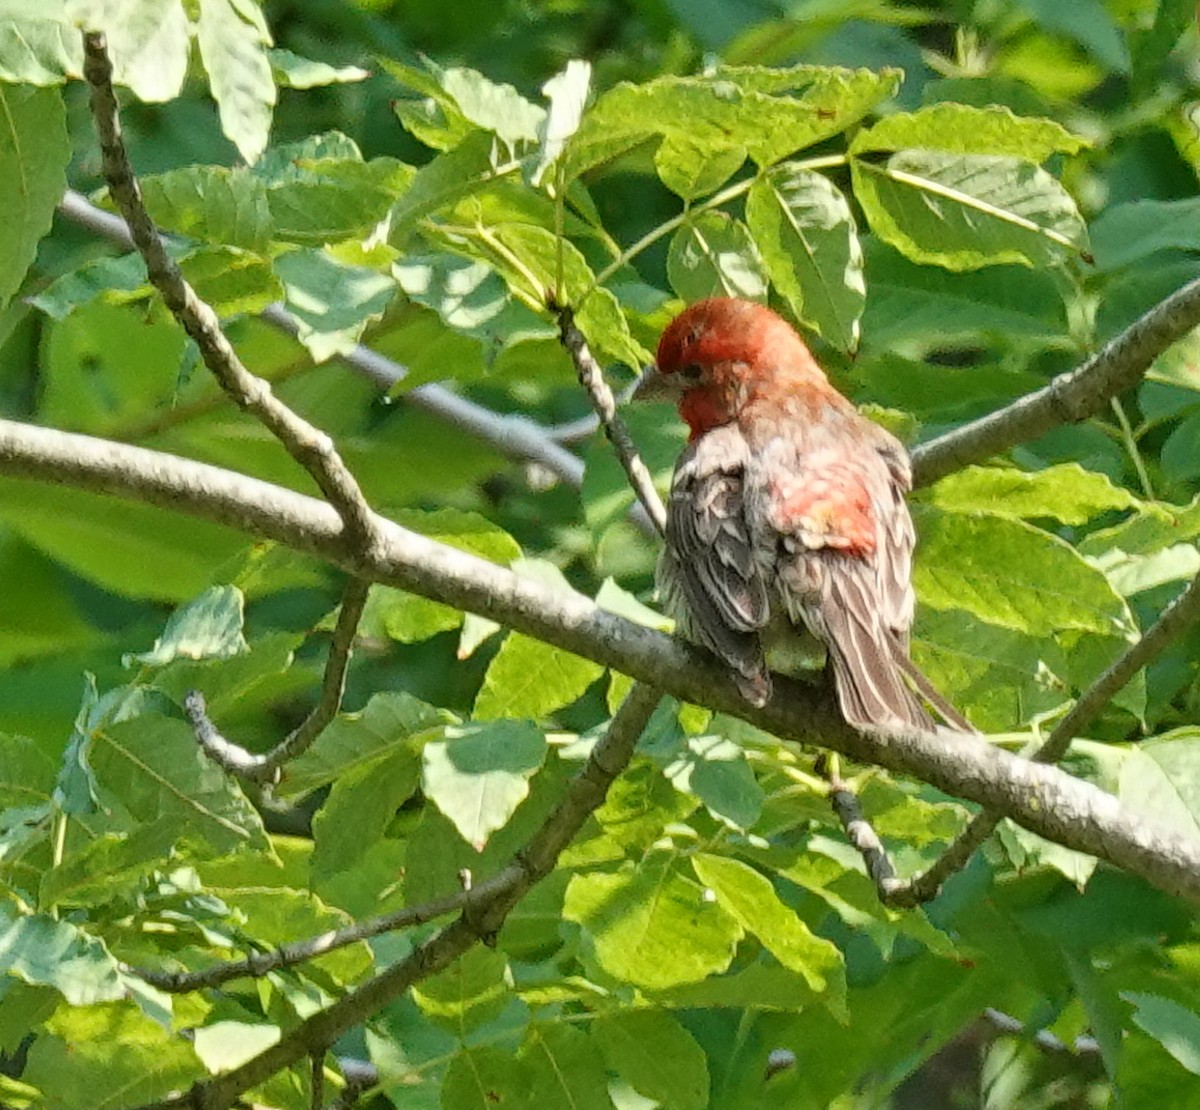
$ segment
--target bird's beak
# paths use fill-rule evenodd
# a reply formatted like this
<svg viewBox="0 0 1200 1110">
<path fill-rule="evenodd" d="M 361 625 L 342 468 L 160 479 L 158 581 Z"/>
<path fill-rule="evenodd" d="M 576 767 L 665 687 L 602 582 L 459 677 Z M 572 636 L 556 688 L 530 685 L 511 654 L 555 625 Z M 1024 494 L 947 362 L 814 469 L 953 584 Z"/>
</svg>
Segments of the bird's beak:
<svg viewBox="0 0 1200 1110">
<path fill-rule="evenodd" d="M 644 371 L 637 381 L 630 399 L 636 401 L 656 401 L 675 402 L 681 394 L 679 375 L 664 374 L 654 365 Z"/>
</svg>

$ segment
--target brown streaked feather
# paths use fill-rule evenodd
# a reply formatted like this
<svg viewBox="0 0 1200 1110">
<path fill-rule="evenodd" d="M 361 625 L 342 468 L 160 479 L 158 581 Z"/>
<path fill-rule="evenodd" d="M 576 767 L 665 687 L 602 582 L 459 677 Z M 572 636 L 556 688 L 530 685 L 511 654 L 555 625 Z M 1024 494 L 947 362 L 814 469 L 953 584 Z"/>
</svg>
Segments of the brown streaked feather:
<svg viewBox="0 0 1200 1110">
<path fill-rule="evenodd" d="M 767 590 L 753 553 L 744 511 L 744 470 L 748 457 L 746 446 L 735 425 L 708 434 L 689 445 L 676 468 L 668 507 L 667 540 L 657 575 L 667 609 L 678 620 L 685 635 L 709 649 L 733 667 L 744 696 L 755 705 L 765 704 L 772 691 L 757 632 L 769 618 Z"/>
</svg>

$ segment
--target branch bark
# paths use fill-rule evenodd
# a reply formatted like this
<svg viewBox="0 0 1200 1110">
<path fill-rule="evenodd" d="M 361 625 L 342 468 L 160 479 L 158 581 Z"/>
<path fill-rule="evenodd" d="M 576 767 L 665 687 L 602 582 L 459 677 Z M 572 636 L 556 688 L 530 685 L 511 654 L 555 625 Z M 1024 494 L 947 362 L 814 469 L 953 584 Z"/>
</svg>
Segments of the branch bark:
<svg viewBox="0 0 1200 1110">
<path fill-rule="evenodd" d="M 602 803 L 612 782 L 627 766 L 639 738 L 660 698 L 658 692 L 643 685 L 634 686 L 560 801 L 512 864 L 470 890 L 460 917 L 401 960 L 293 1028 L 275 1044 L 234 1069 L 196 1085 L 189 1091 L 142 1109 L 147 1110 L 188 1107 L 194 1110 L 226 1110 L 245 1092 L 286 1067 L 333 1043 L 340 1035 L 418 983 L 447 967 L 474 944 L 493 938 L 515 905 L 533 885 L 552 871 L 559 857 L 590 815 Z"/>
<path fill-rule="evenodd" d="M 945 791 L 997 811 L 1045 837 L 1137 873 L 1159 887 L 1200 904 L 1200 843 L 1163 826 L 1152 816 L 1133 815 L 1112 796 L 1059 771 L 1013 756 L 974 737 L 948 732 L 872 734 L 853 732 L 821 692 L 781 680 L 779 693 L 764 709 L 754 710 L 741 697 L 724 669 L 699 649 L 602 610 L 586 597 L 542 584 L 379 519 L 380 541 L 370 559 L 361 562 L 346 544 L 336 511 L 318 500 L 215 467 L 140 448 L 0 420 L 0 473 L 109 493 L 196 516 L 293 547 L 360 573 L 363 578 L 393 585 L 487 617 L 653 685 L 680 698 L 745 719 L 784 739 L 823 746 L 860 760 L 919 777 Z"/>
<path fill-rule="evenodd" d="M 1187 284 L 1156 305 L 1077 368 L 1053 379 L 1048 385 L 996 411 L 944 434 L 917 448 L 912 454 L 914 487 L 928 485 L 969 464 L 980 462 L 1022 443 L 1032 441 L 1063 424 L 1080 422 L 1100 412 L 1113 398 L 1138 383 L 1156 358 L 1200 324 L 1200 278 Z"/>
<path fill-rule="evenodd" d="M 103 170 L 111 194 L 124 219 L 131 237 L 146 266 L 148 277 L 177 321 L 196 344 L 204 362 L 228 396 L 240 407 L 255 416 L 311 476 L 338 514 L 356 545 L 368 550 L 375 542 L 375 519 L 357 483 L 327 434 L 302 419 L 273 395 L 269 383 L 248 371 L 224 334 L 214 310 L 196 294 L 166 250 L 165 244 L 147 211 L 122 136 L 118 104 L 112 82 L 113 72 L 104 33 L 92 31 L 84 33 L 84 74 L 90 87 L 91 107 L 100 142 Z"/>
</svg>

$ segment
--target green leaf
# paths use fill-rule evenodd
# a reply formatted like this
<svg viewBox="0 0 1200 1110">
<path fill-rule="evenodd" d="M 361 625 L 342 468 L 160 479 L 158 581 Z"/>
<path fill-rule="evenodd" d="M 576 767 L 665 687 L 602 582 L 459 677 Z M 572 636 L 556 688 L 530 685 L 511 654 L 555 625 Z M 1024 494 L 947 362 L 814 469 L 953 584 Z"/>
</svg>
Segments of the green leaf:
<svg viewBox="0 0 1200 1110">
<path fill-rule="evenodd" d="M 923 349 L 948 337 L 977 337 L 979 333 L 1014 338 L 1026 337 L 1042 341 L 1066 339 L 1070 331 L 1062 294 L 1050 271 L 996 265 L 965 273 L 949 272 L 939 267 L 917 265 L 872 237 L 866 250 L 867 300 L 862 327 L 864 347 L 869 351 L 892 351 L 903 343 L 916 341 Z"/>
<path fill-rule="evenodd" d="M 343 265 L 322 250 L 296 250 L 275 259 L 275 270 L 284 284 L 288 307 L 299 323 L 297 335 L 315 361 L 319 362 L 354 349 L 368 323 L 381 317 L 395 296 L 396 287 L 391 278 L 364 267 Z"/>
<path fill-rule="evenodd" d="M 446 740 L 427 743 L 424 748 L 422 786 L 425 793 L 454 824 L 465 840 L 480 852 L 493 832 L 503 827 L 529 792 L 529 780 L 543 764 L 547 748 L 545 737 L 537 727 L 526 721 L 500 720 L 446 728 Z"/>
<path fill-rule="evenodd" d="M 800 66 L 778 71 L 761 67 L 723 67 L 708 77 L 661 77 L 640 85 L 622 83 L 604 93 L 587 113 L 566 151 L 564 167 L 569 179 L 648 140 L 664 136 L 685 137 L 700 150 L 715 155 L 733 148 L 744 148 L 760 166 L 769 166 L 787 155 L 843 131 L 897 88 L 899 71 L 876 72 L 813 66 Z"/>
<path fill-rule="evenodd" d="M 575 1110 L 613 1110 L 603 1061 L 591 1038 L 579 1030 L 565 1024 L 536 1023 L 531 1024 L 519 1051 L 518 1061 L 524 1066 L 530 1081 L 530 1095 L 527 1105 L 531 1107 L 560 1107 Z"/>
<path fill-rule="evenodd" d="M 915 662 L 935 686 L 983 732 L 1010 731 L 1064 703 L 1067 696 L 1062 652 L 1051 638 L 1034 636 L 980 621 L 960 609 L 937 610 L 925 605 L 918 612 L 912 640 L 912 654 Z"/>
<path fill-rule="evenodd" d="M 31 1048 L 22 1079 L 41 1091 L 41 1107 L 91 1107 L 97 1110 L 111 1110 L 160 1100 L 187 1088 L 201 1070 L 192 1045 L 172 1031 L 168 1022 L 160 1023 L 140 1011 L 131 1001 L 75 1008 L 61 1008 L 47 1024 L 47 1030 L 39 1034 Z"/>
<path fill-rule="evenodd" d="M 391 227 L 388 242 L 401 249 L 418 221 L 474 192 L 480 185 L 494 177 L 499 163 L 494 137 L 482 131 L 472 131 L 453 149 L 439 155 L 416 171 L 408 188 L 395 203 L 390 213 Z"/>
<path fill-rule="evenodd" d="M 4 307 L 20 286 L 36 254 L 38 242 L 50 228 L 56 206 L 66 187 L 65 171 L 70 157 L 63 100 L 58 90 L 18 85 L 0 85 L 0 207 L 6 214 L 7 233 L 0 239 L 0 308 Z"/>
<path fill-rule="evenodd" d="M 579 127 L 588 96 L 591 77 L 591 66 L 586 60 L 573 59 L 567 62 L 566 68 L 542 85 L 542 93 L 549 101 L 549 108 L 539 128 L 540 149 L 538 164 L 533 176 L 533 184 L 540 184 L 550 166 L 557 162 L 570 138 Z"/>
<path fill-rule="evenodd" d="M 210 305 L 218 316 L 225 318 L 236 315 L 260 313 L 269 305 L 284 298 L 284 289 L 266 256 L 230 247 L 203 247 L 181 254 L 178 259 L 183 274 L 199 297 Z"/>
<path fill-rule="evenodd" d="M 234 1069 L 277 1043 L 281 1035 L 281 1029 L 275 1025 L 233 1021 L 218 1021 L 195 1028 L 192 1041 L 196 1054 L 209 1072 L 215 1074 Z"/>
<path fill-rule="evenodd" d="M 184 722 L 148 713 L 101 728 L 92 744 L 92 762 L 101 797 L 107 806 L 120 806 L 137 821 L 150 822 L 162 818 L 174 821 L 178 842 L 201 856 L 217 856 L 243 848 L 265 850 L 268 844 L 260 817 L 231 779 L 201 752 L 189 727 Z"/>
<path fill-rule="evenodd" d="M 269 39 L 264 26 L 233 0 L 200 0 L 197 38 L 201 57 L 218 110 L 223 131 L 247 163 L 255 163 L 266 147 L 276 95 L 267 48 Z"/>
<path fill-rule="evenodd" d="M 506 567 L 521 557 L 521 548 L 515 539 L 495 523 L 479 513 L 446 507 L 433 510 L 405 509 L 393 511 L 389 515 L 394 522 L 431 539 Z M 559 581 L 564 588 L 569 588 L 560 574 Z"/>
<path fill-rule="evenodd" d="M 318 882 L 344 872 L 352 872 L 362 861 L 364 856 L 383 836 L 400 806 L 412 796 L 420 782 L 421 760 L 414 747 L 410 745 L 397 748 L 381 758 L 370 761 L 337 778 L 329 795 L 312 820 L 315 845 L 311 865 L 314 879 Z"/>
<path fill-rule="evenodd" d="M 767 283 L 762 260 L 750 231 L 744 224 L 723 212 L 707 211 L 688 219 L 673 235 L 668 249 L 667 266 L 668 279 L 674 292 L 685 301 L 691 302 L 714 296 L 732 296 L 751 300 L 766 301 Z"/>
<path fill-rule="evenodd" d="M 1039 164 L 1055 153 L 1075 154 L 1089 145 L 1088 140 L 1073 134 L 1052 120 L 1018 117 L 1009 108 L 999 106 L 977 107 L 956 103 L 938 103 L 911 113 L 894 113 L 856 134 L 849 147 L 851 155 L 860 155 L 868 151 L 934 150 L 957 154 L 1005 155 Z"/>
<path fill-rule="evenodd" d="M 735 917 L 723 907 L 706 900 L 702 888 L 686 876 L 671 854 L 657 851 L 636 865 L 624 864 L 617 872 L 573 875 L 567 891 L 562 915 L 582 926 L 586 944 L 602 971 L 634 986 L 649 990 L 662 990 L 702 979 L 729 966 L 743 929 Z M 689 938 L 686 946 L 679 944 L 681 935 Z"/>
<path fill-rule="evenodd" d="M 1135 1024 L 1161 1044 L 1178 1063 L 1191 1073 L 1200 1075 L 1200 1015 L 1171 999 L 1148 993 L 1123 991 L 1120 997 L 1135 1007 L 1132 1019 Z"/>
<path fill-rule="evenodd" d="M 515 303 L 503 279 L 487 264 L 447 253 L 431 254 L 406 254 L 393 265 L 392 272 L 407 297 L 434 310 L 447 327 L 493 345 L 501 345 L 511 341 L 517 331 L 546 333 L 545 327 L 525 306 Z"/>
<path fill-rule="evenodd" d="M 1107 207 L 1091 226 L 1090 232 L 1096 267 L 1101 271 L 1111 272 L 1141 261 L 1160 251 L 1175 250 L 1200 250 L 1200 197 L 1177 200 L 1138 200 Z"/>
<path fill-rule="evenodd" d="M 170 601 L 190 599 L 211 582 L 215 569 L 247 545 L 244 535 L 204 521 L 193 521 L 165 509 L 156 509 L 61 486 L 38 485 L 14 479 L 1 479 L 0 484 L 0 519 L 34 545 L 78 574 L 122 596 Z"/>
<path fill-rule="evenodd" d="M 440 1106 L 445 1110 L 507 1110 L 528 1105 L 527 1096 L 529 1081 L 525 1068 L 508 1051 L 485 1045 L 460 1050 L 451 1060 L 442 1083 Z"/>
<path fill-rule="evenodd" d="M 127 655 L 124 660 L 126 667 L 137 663 L 151 667 L 161 667 L 179 658 L 196 660 L 213 658 L 225 659 L 249 650 L 243 635 L 244 613 L 244 598 L 240 590 L 231 586 L 216 586 L 176 610 L 168 621 L 163 633 L 148 652 Z"/>
<path fill-rule="evenodd" d="M 747 221 L 771 279 L 798 318 L 839 349 L 852 351 L 858 346 L 859 322 L 866 298 L 863 270 L 863 258 L 852 213 L 843 194 L 826 178 L 799 165 L 784 163 L 756 179 L 746 201 Z"/>
<path fill-rule="evenodd" d="M 1086 230 L 1072 198 L 1050 174 L 1017 158 L 985 155 L 959 155 L 928 151 L 902 151 L 880 164 L 856 159 L 851 163 L 855 192 L 871 226 L 882 239 L 916 262 L 937 264 L 958 272 L 1001 263 L 1017 263 L 1033 267 L 1050 265 L 1086 248 Z"/>
<path fill-rule="evenodd" d="M 606 288 L 595 286 L 595 276 L 579 248 L 547 228 L 530 223 L 504 222 L 487 227 L 471 229 L 469 241 L 477 251 L 503 275 L 515 292 L 538 304 L 543 302 L 547 293 L 558 289 L 561 260 L 562 300 L 576 308 L 575 320 L 597 356 L 612 358 L 638 370 L 650 361 L 650 353 L 631 335 L 628 323 L 614 294 Z"/>
<path fill-rule="evenodd" d="M 715 894 L 718 904 L 728 911 L 746 931 L 754 934 L 781 964 L 804 977 L 812 991 L 830 996 L 825 1001 L 837 1012 L 845 1006 L 845 974 L 842 954 L 832 942 L 814 935 L 797 915 L 781 901 L 767 878 L 746 864 L 730 858 L 701 853 L 692 857 L 692 864 L 700 881 Z"/>
<path fill-rule="evenodd" d="M 997 836 L 1014 868 L 1019 872 L 1040 867 L 1049 867 L 1060 873 L 1080 891 L 1084 890 L 1100 862 L 1096 858 L 1047 840 L 1005 820 L 997 831 Z"/>
<path fill-rule="evenodd" d="M 377 761 L 420 746 L 422 740 L 440 735 L 444 727 L 457 719 L 447 711 L 435 708 L 409 694 L 397 691 L 385 691 L 373 695 L 363 710 L 339 715 L 326 729 L 312 748 L 288 767 L 280 790 L 289 795 L 300 795 L 344 777 L 356 778 Z"/>
<path fill-rule="evenodd" d="M 738 745 L 722 736 L 688 736 L 685 748 L 665 765 L 663 772 L 677 789 L 698 798 L 716 818 L 738 829 L 749 831 L 757 821 L 763 807 L 764 795 L 744 754 Z"/>
<path fill-rule="evenodd" d="M 507 637 L 489 666 L 475 703 L 475 716 L 480 719 L 511 717 L 541 719 L 577 700 L 605 671 L 601 665 L 523 634 L 513 632 Z"/>
<path fill-rule="evenodd" d="M 142 0 L 72 0 L 71 13 L 79 27 L 104 30 L 114 72 L 114 83 L 128 87 L 141 100 L 149 102 L 165 102 L 178 97 L 186 75 L 190 45 L 188 18 L 181 0 L 159 0 L 151 4 Z"/>
<path fill-rule="evenodd" d="M 0 641 L 0 665 L 6 666 L 14 661 L 59 653 L 65 654 L 87 647 L 103 635 L 87 620 L 77 600 L 71 596 L 61 571 L 46 557 L 15 535 L 0 533 L 0 581 L 22 584 L 20 588 L 0 592 L 0 628 L 5 629 Z"/>
<path fill-rule="evenodd" d="M 459 1036 L 498 1016 L 512 999 L 512 980 L 505 955 L 493 948 L 477 945 L 469 949 L 446 970 L 415 985 L 411 993 L 422 1011 L 434 1024 Z"/>
<path fill-rule="evenodd" d="M 1069 628 L 1123 636 L 1133 629 L 1126 605 L 1100 572 L 1089 566 L 1076 550 L 1057 537 L 1025 523 L 991 515 L 944 512 L 919 506 L 916 515 L 921 544 L 912 578 L 921 602 L 938 609 L 962 609 L 990 623 L 1041 637 Z"/>
<path fill-rule="evenodd" d="M 1087 52 L 1111 71 L 1127 74 L 1131 68 L 1128 48 L 1117 25 L 1101 0 L 1072 0 L 1072 4 L 1064 5 L 1053 0 L 1017 0 L 1042 27 L 1049 31 L 1062 34 L 1083 46 Z"/>
<path fill-rule="evenodd" d="M 122 998 L 126 994 L 117 963 L 98 939 L 90 936 L 75 925 L 46 916 L 17 914 L 9 905 L 0 905 L 0 972 L 15 976 L 26 983 L 51 987 L 58 991 L 75 1007 Z"/>
<path fill-rule="evenodd" d="M 35 0 L 30 5 L 0 15 L 0 81 L 14 84 L 45 85 L 62 84 L 64 77 L 82 77 L 83 45 L 78 29 L 65 18 L 65 13 L 60 6 L 57 19 L 53 8 L 43 0 Z"/>
<path fill-rule="evenodd" d="M 326 63 L 302 57 L 286 49 L 272 49 L 267 52 L 276 82 L 279 86 L 297 89 L 307 89 L 337 84 L 360 82 L 372 76 L 369 71 L 353 65 L 335 67 Z"/>
<path fill-rule="evenodd" d="M 665 137 L 655 153 L 655 167 L 660 179 L 666 186 L 685 200 L 691 201 L 713 193 L 741 168 L 747 156 L 746 148 L 736 145 L 723 149 L 712 150 L 684 134 L 670 134 Z"/>
<path fill-rule="evenodd" d="M 415 643 L 458 627 L 463 622 L 463 612 L 403 590 L 376 584 L 372 587 L 360 623 L 361 629 L 368 635 L 381 634 L 402 643 Z"/>
<path fill-rule="evenodd" d="M 269 182 L 266 197 L 274 235 L 279 239 L 314 246 L 350 239 L 364 239 L 384 223 L 392 206 L 410 186 L 417 172 L 410 166 L 391 158 L 377 158 L 365 163 L 360 157 L 306 156 L 301 149 L 290 162 L 291 172 L 285 177 Z"/>
<path fill-rule="evenodd" d="M 689 1032 L 664 1010 L 630 1009 L 623 1012 L 602 1014 L 592 1027 L 592 1037 L 598 1044 L 608 1066 L 640 1094 L 678 1110 L 702 1110 L 709 1105 L 709 1075 L 705 1053 Z"/>
<path fill-rule="evenodd" d="M 464 117 L 473 124 L 494 134 L 509 145 L 536 141 L 546 119 L 546 110 L 524 98 L 512 85 L 496 83 L 474 70 L 466 68 L 448 68 L 439 73 L 441 86 L 453 100 Z"/>
<path fill-rule="evenodd" d="M 1118 792 L 1121 801 L 1135 811 L 1164 823 L 1182 836 L 1193 838 L 1200 834 L 1200 729 L 1181 728 L 1127 750 L 1121 763 Z"/>
<path fill-rule="evenodd" d="M 944 510 L 960 512 L 985 511 L 993 515 L 1024 519 L 1051 518 L 1070 525 L 1081 525 L 1104 511 L 1137 508 L 1139 501 L 1124 488 L 1115 486 L 1107 476 L 1084 469 L 1075 463 L 1066 463 L 1031 472 L 1010 468 L 974 466 L 965 468 L 939 481 L 928 494 L 929 502 Z"/>
<path fill-rule="evenodd" d="M 94 259 L 62 275 L 39 292 L 29 297 L 27 301 L 54 319 L 62 320 L 76 310 L 102 297 L 110 301 L 121 301 L 123 294 L 133 294 L 129 299 L 139 299 L 149 294 L 149 286 L 143 261 L 137 253 L 131 253 L 126 255 Z"/>
</svg>

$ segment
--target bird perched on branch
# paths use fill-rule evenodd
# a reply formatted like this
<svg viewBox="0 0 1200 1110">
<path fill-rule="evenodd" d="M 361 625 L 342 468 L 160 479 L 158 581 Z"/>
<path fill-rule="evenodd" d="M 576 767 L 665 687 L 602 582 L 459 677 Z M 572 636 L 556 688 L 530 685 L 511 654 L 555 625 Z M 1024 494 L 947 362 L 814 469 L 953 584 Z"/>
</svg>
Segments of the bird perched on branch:
<svg viewBox="0 0 1200 1110">
<path fill-rule="evenodd" d="M 662 333 L 655 367 L 642 378 L 635 397 L 675 400 L 691 437 L 675 468 L 659 581 L 665 602 L 684 634 L 728 663 L 746 700 L 760 707 L 772 697 L 771 669 L 789 672 L 813 636 L 824 647 L 844 718 L 858 727 L 934 727 L 926 702 L 953 727 L 971 729 L 908 658 L 908 636 L 915 604 L 910 579 L 914 531 L 904 495 L 912 486 L 907 451 L 890 433 L 864 417 L 832 386 L 795 330 L 766 306 L 733 298 L 712 298 L 688 307 Z"/>
</svg>

